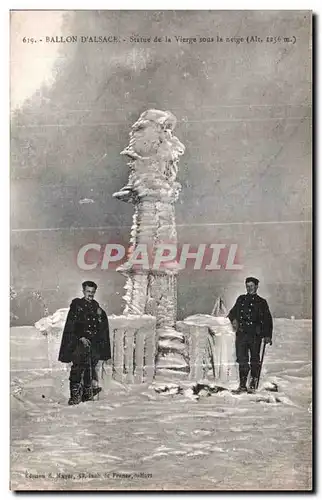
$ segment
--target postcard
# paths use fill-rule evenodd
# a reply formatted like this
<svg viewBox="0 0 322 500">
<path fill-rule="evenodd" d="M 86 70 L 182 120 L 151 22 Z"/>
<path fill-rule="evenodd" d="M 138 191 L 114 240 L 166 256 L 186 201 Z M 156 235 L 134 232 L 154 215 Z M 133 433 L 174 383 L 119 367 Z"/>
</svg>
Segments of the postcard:
<svg viewBox="0 0 322 500">
<path fill-rule="evenodd" d="M 11 235 L 10 341 L 11 407 L 11 489 L 15 491 L 125 490 L 136 491 L 312 491 L 312 11 L 131 10 L 12 10 L 10 15 Z"/>
</svg>

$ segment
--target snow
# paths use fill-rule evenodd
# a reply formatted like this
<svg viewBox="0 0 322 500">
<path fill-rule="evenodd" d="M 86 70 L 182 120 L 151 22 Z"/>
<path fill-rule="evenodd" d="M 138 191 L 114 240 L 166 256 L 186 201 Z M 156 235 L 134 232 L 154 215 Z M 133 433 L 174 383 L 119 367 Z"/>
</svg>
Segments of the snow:
<svg viewBox="0 0 322 500">
<path fill-rule="evenodd" d="M 47 338 L 34 327 L 12 327 L 11 335 L 11 488 L 18 490 L 105 490 L 109 489 L 156 490 L 309 490 L 311 486 L 311 428 L 312 424 L 311 353 L 312 321 L 275 319 L 274 345 L 267 348 L 262 380 L 259 392 L 254 395 L 233 396 L 228 390 L 211 393 L 217 383 L 199 380 L 174 382 L 168 392 L 157 392 L 163 383 L 132 385 L 117 382 L 111 378 L 111 366 L 107 364 L 105 377 L 101 381 L 103 390 L 96 401 L 69 407 L 67 403 L 68 395 L 68 365 L 49 363 Z M 208 384 L 195 398 L 193 387 L 196 382 Z M 45 476 L 30 478 L 28 474 Z M 184 390 L 178 394 L 178 386 Z"/>
<path fill-rule="evenodd" d="M 47 316 L 41 319 L 35 323 L 35 327 L 40 331 L 45 334 L 53 331 L 53 329 L 57 329 L 58 332 L 62 332 L 68 315 L 69 308 L 61 308 L 56 311 L 53 315 Z"/>
</svg>

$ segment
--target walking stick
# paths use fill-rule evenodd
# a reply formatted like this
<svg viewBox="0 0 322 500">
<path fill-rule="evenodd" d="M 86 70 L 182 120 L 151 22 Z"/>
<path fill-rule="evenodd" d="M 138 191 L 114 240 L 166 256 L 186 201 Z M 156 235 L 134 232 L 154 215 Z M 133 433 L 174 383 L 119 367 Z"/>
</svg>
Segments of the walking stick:
<svg viewBox="0 0 322 500">
<path fill-rule="evenodd" d="M 92 351 L 90 347 L 89 356 L 89 368 L 91 384 L 92 391 L 94 390 L 93 385 L 93 373 L 92 356 Z M 97 400 L 99 400 L 99 391 L 97 394 Z M 93 402 L 94 400 L 94 393 L 93 395 Z"/>
<path fill-rule="evenodd" d="M 265 352 L 266 348 L 266 343 L 264 340 L 264 346 L 263 346 L 261 358 L 260 363 L 258 375 L 256 387 L 256 391 L 258 389 L 260 377 L 263 363 L 264 359 Z"/>
<path fill-rule="evenodd" d="M 89 359 L 89 369 L 90 375 L 91 389 L 93 392 L 92 381 L 92 360 L 91 351 L 91 347 L 90 347 L 88 359 Z M 94 400 L 93 394 L 92 392 L 92 396 Z"/>
</svg>

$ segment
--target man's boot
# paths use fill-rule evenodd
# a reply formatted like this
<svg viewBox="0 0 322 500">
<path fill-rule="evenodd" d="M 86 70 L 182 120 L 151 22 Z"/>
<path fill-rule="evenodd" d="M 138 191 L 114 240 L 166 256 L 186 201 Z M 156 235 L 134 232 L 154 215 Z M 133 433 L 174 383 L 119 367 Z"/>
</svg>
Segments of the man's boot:
<svg viewBox="0 0 322 500">
<path fill-rule="evenodd" d="M 258 378 L 256 377 L 251 377 L 250 386 L 249 384 L 248 392 L 251 393 L 255 393 L 255 392 L 257 388 Z"/>
<path fill-rule="evenodd" d="M 84 402 L 88 401 L 92 401 L 93 399 L 93 391 L 92 386 L 86 386 L 88 387 L 84 387 L 83 390 L 82 401 Z"/>
<path fill-rule="evenodd" d="M 96 395 L 100 392 L 101 392 L 102 388 L 100 387 L 94 387 L 88 386 L 90 387 L 84 387 L 83 392 L 82 401 L 84 402 L 88 401 L 92 401 Z"/>
<path fill-rule="evenodd" d="M 232 391 L 233 394 L 237 394 L 246 393 L 247 391 L 247 387 L 246 387 L 249 369 L 249 368 L 239 366 L 239 374 L 240 382 L 239 387 L 235 390 Z"/>
<path fill-rule="evenodd" d="M 247 393 L 248 391 L 246 386 L 240 384 L 238 388 L 234 390 L 230 391 L 234 394 L 238 394 Z"/>
<path fill-rule="evenodd" d="M 82 388 L 80 383 L 74 383 L 70 382 L 70 398 L 68 402 L 68 405 L 76 405 L 80 403 L 82 399 Z"/>
<path fill-rule="evenodd" d="M 250 384 L 248 390 L 249 393 L 255 393 L 255 392 L 257 389 L 258 384 L 259 364 L 255 362 L 251 362 L 251 379 Z"/>
<path fill-rule="evenodd" d="M 94 397 L 102 391 L 102 388 L 98 386 L 97 387 L 93 387 L 93 397 Z"/>
</svg>

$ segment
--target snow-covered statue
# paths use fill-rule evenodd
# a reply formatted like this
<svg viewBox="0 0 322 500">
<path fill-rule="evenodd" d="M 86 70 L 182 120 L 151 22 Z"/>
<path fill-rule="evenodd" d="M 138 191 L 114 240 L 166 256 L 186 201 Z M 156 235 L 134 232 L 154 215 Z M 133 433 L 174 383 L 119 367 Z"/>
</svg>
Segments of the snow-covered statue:
<svg viewBox="0 0 322 500">
<path fill-rule="evenodd" d="M 151 109 L 143 113 L 131 128 L 129 146 L 120 153 L 129 157 L 129 177 L 127 185 L 113 196 L 119 199 L 134 204 L 134 211 L 130 242 L 132 252 L 125 263 L 117 270 L 127 277 L 125 288 L 126 292 L 124 298 L 125 304 L 124 315 L 150 314 L 156 317 L 157 337 L 158 341 L 157 372 L 170 373 L 184 376 L 188 370 L 186 347 L 183 334 L 175 330 L 177 311 L 177 274 L 179 266 L 176 258 L 177 238 L 174 203 L 178 200 L 181 186 L 176 180 L 179 158 L 185 151 L 184 145 L 172 134 L 176 124 L 176 118 L 171 112 Z M 138 265 L 136 258 L 139 252 L 147 250 L 149 262 L 148 267 Z M 162 245 L 169 246 L 175 250 L 172 260 L 164 259 L 160 249 Z"/>
<path fill-rule="evenodd" d="M 125 201 L 132 201 L 146 200 L 150 198 L 154 201 L 177 201 L 181 187 L 176 181 L 179 157 L 184 154 L 184 146 L 172 133 L 176 125 L 176 117 L 168 111 L 149 110 L 141 114 L 140 118 L 134 124 L 130 133 L 130 141 L 128 146 L 120 153 L 130 158 L 129 166 L 130 170 L 128 184 L 113 196 Z"/>
</svg>

